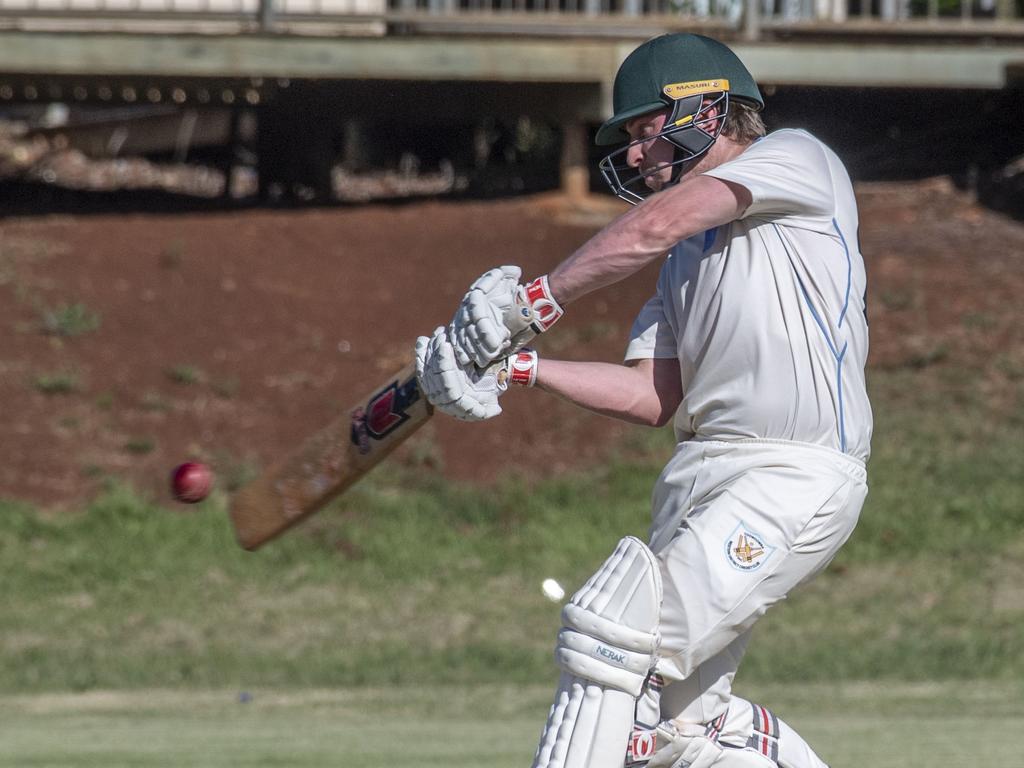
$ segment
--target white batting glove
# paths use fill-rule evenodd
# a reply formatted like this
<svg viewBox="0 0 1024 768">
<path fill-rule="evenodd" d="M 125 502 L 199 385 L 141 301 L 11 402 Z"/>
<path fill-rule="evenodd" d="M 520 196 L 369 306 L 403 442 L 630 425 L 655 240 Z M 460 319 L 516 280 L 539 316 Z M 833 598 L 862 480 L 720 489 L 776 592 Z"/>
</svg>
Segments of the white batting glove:
<svg viewBox="0 0 1024 768">
<path fill-rule="evenodd" d="M 416 369 L 421 388 L 430 403 L 443 412 L 461 420 L 478 421 L 491 418 L 502 413 L 497 398 L 507 387 L 507 383 L 499 383 L 496 370 L 481 372 L 458 365 L 453 346 L 449 341 L 444 327 L 438 327 L 431 337 L 419 336 L 416 345 Z"/>
<path fill-rule="evenodd" d="M 461 301 L 450 326 L 450 336 L 459 364 L 465 366 L 472 364 L 482 369 L 509 348 L 510 331 L 505 325 L 504 316 L 514 306 L 521 273 L 520 267 L 504 266 L 489 270 L 473 283 Z"/>
<path fill-rule="evenodd" d="M 431 337 L 420 336 L 416 344 L 416 367 L 421 389 L 429 401 L 439 410 L 461 420 L 476 421 L 488 419 L 500 414 L 502 409 L 498 403 L 498 397 L 506 391 L 510 383 L 532 386 L 536 380 L 537 356 L 533 350 L 522 350 L 493 364 L 483 371 L 470 366 L 464 367 L 457 364 L 453 348 L 443 327 L 438 327 Z"/>
<path fill-rule="evenodd" d="M 546 275 L 524 285 L 519 285 L 521 270 L 514 266 L 502 266 L 488 271 L 473 283 L 461 302 L 449 329 L 449 335 L 459 363 L 465 366 L 472 364 L 482 369 L 500 357 L 519 350 L 535 336 L 552 326 L 565 313 L 551 294 Z"/>
</svg>

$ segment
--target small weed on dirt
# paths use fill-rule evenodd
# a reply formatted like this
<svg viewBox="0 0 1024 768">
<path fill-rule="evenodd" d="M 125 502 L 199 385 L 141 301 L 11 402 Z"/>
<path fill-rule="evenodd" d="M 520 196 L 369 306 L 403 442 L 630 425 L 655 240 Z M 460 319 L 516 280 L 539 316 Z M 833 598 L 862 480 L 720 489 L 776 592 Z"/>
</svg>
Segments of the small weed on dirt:
<svg viewBox="0 0 1024 768">
<path fill-rule="evenodd" d="M 906 288 L 897 287 L 883 290 L 878 294 L 882 304 L 890 311 L 903 311 L 913 308 L 918 302 L 912 290 Z"/>
<path fill-rule="evenodd" d="M 240 458 L 224 453 L 216 455 L 213 463 L 217 470 L 218 483 L 228 492 L 234 492 L 257 477 L 259 473 L 259 466 L 254 460 L 246 458 Z"/>
<path fill-rule="evenodd" d="M 129 453 L 139 455 L 144 455 L 152 452 L 155 447 L 155 443 L 150 437 L 135 437 L 129 439 L 124 445 L 124 450 Z"/>
<path fill-rule="evenodd" d="M 82 303 L 62 304 L 55 307 L 39 307 L 40 325 L 44 333 L 64 338 L 76 337 L 97 330 L 100 325 L 100 315 Z"/>
<path fill-rule="evenodd" d="M 104 473 L 103 468 L 98 465 L 91 463 L 87 463 L 81 467 L 80 471 L 83 477 L 85 477 L 93 479 L 101 477 Z"/>
<path fill-rule="evenodd" d="M 171 404 L 158 392 L 150 390 L 143 394 L 140 402 L 140 406 L 143 410 L 151 412 L 165 412 L 171 410 Z"/>
<path fill-rule="evenodd" d="M 223 399 L 233 399 L 237 394 L 240 386 L 240 382 L 238 378 L 234 376 L 229 376 L 212 381 L 210 386 L 215 395 Z"/>
<path fill-rule="evenodd" d="M 165 269 L 176 269 L 181 266 L 183 256 L 185 251 L 185 247 L 183 241 L 179 240 L 173 240 L 162 250 L 159 256 L 159 266 Z"/>
<path fill-rule="evenodd" d="M 995 369 L 1012 381 L 1017 381 L 1024 380 L 1024 354 L 1015 354 L 1011 351 L 998 354 L 994 359 Z"/>
<path fill-rule="evenodd" d="M 934 342 L 926 346 L 922 345 L 915 349 L 911 350 L 904 362 L 905 366 L 912 369 L 921 369 L 941 362 L 947 358 L 951 352 L 948 344 L 944 342 Z"/>
<path fill-rule="evenodd" d="M 206 377 L 204 372 L 196 366 L 187 365 L 177 365 L 167 369 L 165 372 L 168 378 L 175 383 L 186 385 L 195 385 L 203 382 Z"/>
<path fill-rule="evenodd" d="M 975 312 L 970 312 L 964 315 L 962 322 L 965 328 L 983 330 L 991 329 L 997 325 L 997 319 L 989 313 L 979 311 Z"/>
<path fill-rule="evenodd" d="M 71 371 L 59 371 L 61 372 L 37 374 L 34 378 L 31 385 L 38 391 L 47 395 L 58 395 L 71 394 L 80 390 L 81 384 L 79 376 Z"/>
</svg>

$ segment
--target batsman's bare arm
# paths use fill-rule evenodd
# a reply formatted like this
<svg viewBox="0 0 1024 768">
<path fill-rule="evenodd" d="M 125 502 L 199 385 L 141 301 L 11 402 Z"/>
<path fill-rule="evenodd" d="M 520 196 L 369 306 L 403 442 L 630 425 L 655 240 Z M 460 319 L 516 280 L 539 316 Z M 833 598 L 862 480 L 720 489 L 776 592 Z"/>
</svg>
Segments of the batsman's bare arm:
<svg viewBox="0 0 1024 768">
<path fill-rule="evenodd" d="M 537 386 L 592 411 L 634 423 L 651 426 L 662 426 L 672 418 L 682 398 L 679 364 L 677 358 L 656 358 L 640 360 L 626 365 L 600 362 L 575 362 L 543 359 L 538 366 Z"/>
<path fill-rule="evenodd" d="M 557 300 L 564 305 L 586 294 L 624 279 L 665 254 L 679 241 L 739 218 L 752 202 L 751 194 L 744 186 L 701 175 L 687 179 L 647 199 L 618 218 L 589 240 L 548 275 L 551 290 Z"/>
</svg>

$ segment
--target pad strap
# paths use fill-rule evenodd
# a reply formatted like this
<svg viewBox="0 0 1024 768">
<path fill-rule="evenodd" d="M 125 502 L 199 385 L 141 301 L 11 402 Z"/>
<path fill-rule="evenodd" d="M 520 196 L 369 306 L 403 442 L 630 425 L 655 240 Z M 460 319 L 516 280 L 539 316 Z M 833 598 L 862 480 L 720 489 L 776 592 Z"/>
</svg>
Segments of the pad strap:
<svg viewBox="0 0 1024 768">
<path fill-rule="evenodd" d="M 565 624 L 611 644 L 635 651 L 652 654 L 657 650 L 659 639 L 657 632 L 646 632 L 642 630 L 635 630 L 616 621 L 609 620 L 594 612 L 569 602 L 562 610 L 562 619 Z"/>
<path fill-rule="evenodd" d="M 650 653 L 637 653 L 603 642 L 596 638 L 564 627 L 558 637 L 556 660 L 559 666 L 577 676 L 619 689 L 635 697 L 639 696 L 654 658 Z"/>
</svg>

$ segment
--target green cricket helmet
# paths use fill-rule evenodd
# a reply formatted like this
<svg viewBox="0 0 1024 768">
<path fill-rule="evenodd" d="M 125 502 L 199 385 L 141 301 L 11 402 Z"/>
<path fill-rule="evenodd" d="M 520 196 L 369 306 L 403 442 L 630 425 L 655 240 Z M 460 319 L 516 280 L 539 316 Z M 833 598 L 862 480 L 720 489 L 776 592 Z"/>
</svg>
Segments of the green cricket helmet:
<svg viewBox="0 0 1024 768">
<path fill-rule="evenodd" d="M 718 138 L 731 101 L 737 101 L 759 111 L 764 105 L 763 99 L 752 76 L 736 55 L 725 45 L 708 37 L 687 33 L 660 36 L 645 42 L 628 56 L 618 70 L 613 87 L 613 116 L 600 127 L 595 141 L 599 145 L 617 144 L 631 139 L 624 127 L 630 120 L 660 110 L 669 110 L 664 128 L 655 138 L 666 138 L 676 149 L 672 182 L 677 182 L 685 167 L 707 152 Z M 616 194 L 634 204 L 650 194 L 643 182 L 647 174 L 624 180 L 631 170 L 624 163 L 627 152 L 634 142 L 603 158 L 599 168 Z M 706 115 L 715 106 L 716 115 Z"/>
</svg>

